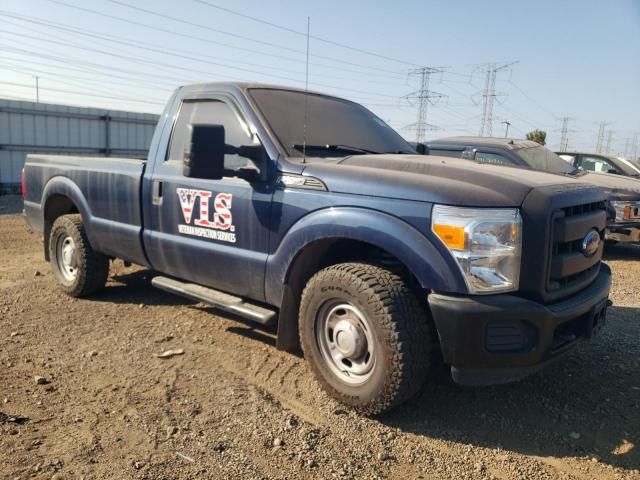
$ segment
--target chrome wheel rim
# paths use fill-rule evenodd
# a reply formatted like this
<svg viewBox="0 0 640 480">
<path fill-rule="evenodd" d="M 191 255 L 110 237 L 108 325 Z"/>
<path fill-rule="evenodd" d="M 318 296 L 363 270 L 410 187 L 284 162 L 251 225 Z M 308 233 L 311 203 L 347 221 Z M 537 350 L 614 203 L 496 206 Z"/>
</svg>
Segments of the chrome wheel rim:
<svg viewBox="0 0 640 480">
<path fill-rule="evenodd" d="M 327 302 L 319 309 L 316 321 L 316 340 L 323 360 L 339 380 L 350 385 L 357 385 L 366 382 L 373 373 L 376 360 L 376 345 L 372 329 L 366 317 L 353 305 L 338 298 Z"/>
<path fill-rule="evenodd" d="M 56 257 L 58 269 L 61 275 L 66 282 L 72 282 L 76 279 L 78 270 L 77 263 L 77 254 L 75 242 L 70 236 L 62 236 L 58 238 L 56 246 Z"/>
</svg>

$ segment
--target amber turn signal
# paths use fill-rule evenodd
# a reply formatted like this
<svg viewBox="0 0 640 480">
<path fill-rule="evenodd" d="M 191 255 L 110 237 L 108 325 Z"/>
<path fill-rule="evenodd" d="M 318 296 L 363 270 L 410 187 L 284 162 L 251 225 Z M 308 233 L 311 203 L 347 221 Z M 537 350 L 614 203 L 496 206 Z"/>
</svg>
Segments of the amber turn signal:
<svg viewBox="0 0 640 480">
<path fill-rule="evenodd" d="M 447 247 L 455 249 L 465 249 L 465 231 L 464 227 L 441 224 L 434 224 L 433 230 Z"/>
</svg>

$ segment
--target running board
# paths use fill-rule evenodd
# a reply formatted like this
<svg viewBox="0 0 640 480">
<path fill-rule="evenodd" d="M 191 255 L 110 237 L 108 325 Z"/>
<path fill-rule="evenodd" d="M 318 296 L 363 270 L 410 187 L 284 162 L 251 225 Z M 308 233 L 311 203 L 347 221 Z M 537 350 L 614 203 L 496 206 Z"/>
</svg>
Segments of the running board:
<svg viewBox="0 0 640 480">
<path fill-rule="evenodd" d="M 276 312 L 267 308 L 246 302 L 241 298 L 203 286 L 191 283 L 186 283 L 173 279 L 156 275 L 151 281 L 152 285 L 159 289 L 197 301 L 207 303 L 221 310 L 241 316 L 264 325 L 271 325 L 275 323 Z"/>
</svg>

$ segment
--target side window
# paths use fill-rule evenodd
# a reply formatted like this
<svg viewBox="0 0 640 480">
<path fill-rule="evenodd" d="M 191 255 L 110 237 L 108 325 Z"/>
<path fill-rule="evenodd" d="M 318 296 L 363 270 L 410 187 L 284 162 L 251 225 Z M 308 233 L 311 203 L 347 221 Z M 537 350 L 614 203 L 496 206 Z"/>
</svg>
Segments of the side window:
<svg viewBox="0 0 640 480">
<path fill-rule="evenodd" d="M 174 127 L 166 160 L 183 160 L 185 151 L 190 141 L 188 135 L 189 129 L 186 127 L 190 124 L 212 124 L 223 125 L 225 129 L 225 144 L 236 147 L 252 145 L 252 137 L 246 125 L 240 118 L 234 109 L 224 102 L 216 100 L 200 101 L 187 101 L 183 102 Z M 225 169 L 234 170 L 241 168 L 255 168 L 252 161 L 237 154 L 225 154 Z"/>
<path fill-rule="evenodd" d="M 488 164 L 499 165 L 513 166 L 516 164 L 507 158 L 499 154 L 483 152 L 476 152 L 475 156 L 475 160 L 480 163 L 484 163 Z"/>
<path fill-rule="evenodd" d="M 461 158 L 462 154 L 462 151 L 458 150 L 449 150 L 433 148 L 429 148 L 429 155 L 438 156 Z"/>
<path fill-rule="evenodd" d="M 607 173 L 611 170 L 617 171 L 616 167 L 605 159 L 601 157 L 584 156 L 582 161 L 581 166 L 584 170 Z"/>
</svg>

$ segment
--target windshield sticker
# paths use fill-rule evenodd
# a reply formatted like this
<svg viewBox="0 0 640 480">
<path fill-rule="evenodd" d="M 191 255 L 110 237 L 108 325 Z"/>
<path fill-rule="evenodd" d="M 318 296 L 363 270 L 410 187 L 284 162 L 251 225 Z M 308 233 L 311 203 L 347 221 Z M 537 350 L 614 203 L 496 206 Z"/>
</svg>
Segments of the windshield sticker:
<svg viewBox="0 0 640 480">
<path fill-rule="evenodd" d="M 178 225 L 179 233 L 233 243 L 236 241 L 235 227 L 232 222 L 232 193 L 218 193 L 215 197 L 212 191 L 183 188 L 177 188 L 177 193 L 182 211 L 184 223 Z M 198 206 L 198 218 L 193 218 L 196 205 Z M 209 208 L 213 197 L 213 211 Z"/>
</svg>

